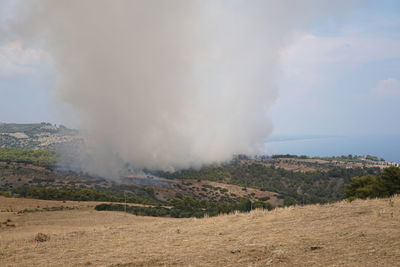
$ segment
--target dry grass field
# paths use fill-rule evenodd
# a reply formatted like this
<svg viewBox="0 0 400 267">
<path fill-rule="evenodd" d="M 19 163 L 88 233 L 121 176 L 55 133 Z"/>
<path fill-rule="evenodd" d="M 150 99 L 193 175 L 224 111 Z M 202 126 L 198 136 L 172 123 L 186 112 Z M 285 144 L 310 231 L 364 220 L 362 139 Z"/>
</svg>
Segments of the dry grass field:
<svg viewBox="0 0 400 267">
<path fill-rule="evenodd" d="M 0 198 L 0 222 L 4 222 L 0 228 L 0 266 L 244 266 L 400 266 L 400 196 L 391 199 L 357 200 L 350 203 L 344 201 L 335 204 L 302 206 L 277 209 L 269 212 L 257 210 L 247 214 L 235 214 L 203 219 L 184 219 L 141 217 L 119 212 L 94 211 L 93 204 L 83 202 L 76 204 L 51 201 Z M 76 205 L 76 209 L 71 210 L 16 213 L 21 209 L 43 205 L 67 205 Z M 43 233 L 49 236 L 50 240 L 43 242 L 34 241 L 37 233 Z M 13 205 L 13 212 L 7 211 Z"/>
<path fill-rule="evenodd" d="M 7 198 L 0 195 L 0 218 L 4 217 L 4 215 L 10 212 L 21 212 L 24 210 L 41 210 L 47 208 L 62 207 L 66 207 L 70 208 L 79 209 L 86 207 L 90 207 L 94 208 L 98 204 L 104 202 L 89 202 L 67 201 L 40 200 L 36 199 L 14 198 Z"/>
</svg>

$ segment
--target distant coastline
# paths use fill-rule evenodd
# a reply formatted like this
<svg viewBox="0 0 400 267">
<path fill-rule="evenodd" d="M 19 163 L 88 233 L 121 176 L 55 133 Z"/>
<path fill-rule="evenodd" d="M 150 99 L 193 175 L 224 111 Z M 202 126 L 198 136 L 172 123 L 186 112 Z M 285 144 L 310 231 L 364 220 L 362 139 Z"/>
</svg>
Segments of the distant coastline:
<svg viewBox="0 0 400 267">
<path fill-rule="evenodd" d="M 365 155 L 372 155 L 384 158 L 386 160 L 394 162 L 400 162 L 400 135 L 381 135 L 347 136 L 321 135 L 301 135 L 297 136 L 293 135 L 280 135 L 272 136 L 265 141 L 265 153 L 270 154 L 292 154 L 314 156 L 337 156 L 350 154 Z"/>
</svg>

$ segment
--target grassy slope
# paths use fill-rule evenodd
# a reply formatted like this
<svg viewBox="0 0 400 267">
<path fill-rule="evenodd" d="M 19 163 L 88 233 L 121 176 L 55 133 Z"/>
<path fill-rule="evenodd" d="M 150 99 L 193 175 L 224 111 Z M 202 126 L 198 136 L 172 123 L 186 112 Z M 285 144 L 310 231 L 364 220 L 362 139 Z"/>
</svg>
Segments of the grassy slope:
<svg viewBox="0 0 400 267">
<path fill-rule="evenodd" d="M 345 266 L 396 266 L 400 260 L 398 249 L 400 245 L 400 196 L 391 199 L 359 200 L 350 203 L 342 202 L 326 205 L 315 205 L 281 208 L 269 212 L 261 211 L 254 211 L 248 214 L 238 214 L 202 219 L 181 219 L 140 217 L 118 212 L 99 212 L 86 208 L 77 210 L 27 213 L 18 215 L 8 212 L 0 212 L 0 221 L 10 218 L 16 227 L 0 227 L 0 260 L 3 266 L 78 266 L 82 265 L 109 266 L 113 264 L 120 266 L 195 266 L 328 266 L 336 265 Z M 33 240 L 37 232 L 43 232 L 50 235 L 50 241 L 36 244 Z"/>
</svg>

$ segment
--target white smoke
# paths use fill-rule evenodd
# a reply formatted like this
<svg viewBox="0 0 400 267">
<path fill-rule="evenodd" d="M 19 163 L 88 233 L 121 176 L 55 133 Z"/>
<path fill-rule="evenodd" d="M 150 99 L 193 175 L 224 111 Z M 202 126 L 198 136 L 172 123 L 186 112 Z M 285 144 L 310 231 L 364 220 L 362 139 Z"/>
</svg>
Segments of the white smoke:
<svg viewBox="0 0 400 267">
<path fill-rule="evenodd" d="M 32 0 L 20 6 L 21 21 L 13 25 L 25 39 L 39 38 L 44 40 L 55 62 L 60 76 L 57 88 L 62 99 L 71 104 L 80 116 L 81 127 L 88 136 L 88 145 L 93 157 L 87 167 L 90 172 L 100 174 L 110 174 L 115 168 L 115 156 L 137 168 L 160 169 L 176 169 L 227 160 L 234 154 L 244 153 L 248 154 L 257 153 L 272 130 L 272 126 L 267 117 L 268 109 L 277 97 L 275 78 L 278 70 L 279 54 L 293 39 L 296 32 L 309 25 L 316 18 L 338 13 L 347 7 L 349 1 L 324 1 L 318 0 L 288 1 L 282 0 L 270 1 L 254 0 L 250 1 L 172 0 Z"/>
</svg>

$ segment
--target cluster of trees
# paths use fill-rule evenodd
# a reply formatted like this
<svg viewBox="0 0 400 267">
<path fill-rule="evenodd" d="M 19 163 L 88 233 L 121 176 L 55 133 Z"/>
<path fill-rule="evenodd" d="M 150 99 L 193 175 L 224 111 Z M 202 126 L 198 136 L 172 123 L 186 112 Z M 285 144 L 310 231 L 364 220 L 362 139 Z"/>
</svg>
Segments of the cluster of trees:
<svg viewBox="0 0 400 267">
<path fill-rule="evenodd" d="M 350 182 L 352 177 L 378 173 L 380 169 L 350 168 L 351 169 L 335 167 L 328 171 L 318 171 L 296 172 L 270 166 L 261 163 L 255 162 L 250 164 L 234 164 L 218 166 L 206 166 L 200 169 L 190 169 L 173 172 L 158 172 L 157 175 L 167 178 L 209 180 L 233 184 L 245 187 L 252 187 L 267 191 L 277 192 L 283 196 L 286 204 L 301 204 L 324 203 L 340 200 L 344 198 L 343 191 L 343 184 Z"/>
<path fill-rule="evenodd" d="M 21 197 L 48 200 L 60 200 L 83 201 L 96 201 L 119 202 L 135 203 L 144 204 L 154 204 L 154 202 L 144 198 L 139 197 L 130 193 L 124 194 L 120 190 L 119 192 L 105 191 L 99 191 L 94 189 L 88 188 L 54 188 L 56 187 L 39 188 L 24 186 L 13 189 L 13 194 L 16 194 Z"/>
<path fill-rule="evenodd" d="M 194 217 L 201 218 L 205 216 L 216 216 L 220 214 L 228 214 L 236 211 L 243 212 L 247 212 L 253 209 L 259 208 L 264 209 L 271 210 L 274 208 L 270 203 L 261 201 L 252 202 L 246 198 L 242 198 L 236 202 L 211 202 L 203 200 L 201 201 L 189 197 L 185 197 L 181 199 L 174 199 L 169 203 L 173 208 L 157 207 L 146 207 L 130 206 L 119 204 L 100 204 L 95 207 L 96 210 L 101 210 L 124 211 L 137 215 L 146 216 L 168 217 L 181 218 L 185 218 Z"/>
<path fill-rule="evenodd" d="M 51 150 L 37 150 L 31 149 L 9 148 L 0 148 L 0 161 L 7 162 L 15 162 L 20 163 L 33 164 L 45 166 L 50 166 L 54 164 L 56 160 L 56 152 Z"/>
<path fill-rule="evenodd" d="M 370 175 L 355 177 L 345 187 L 345 196 L 350 199 L 359 198 L 366 199 L 364 198 L 387 197 L 391 196 L 395 194 L 400 194 L 400 167 L 389 167 L 384 169 L 382 173 L 378 175 Z"/>
</svg>

